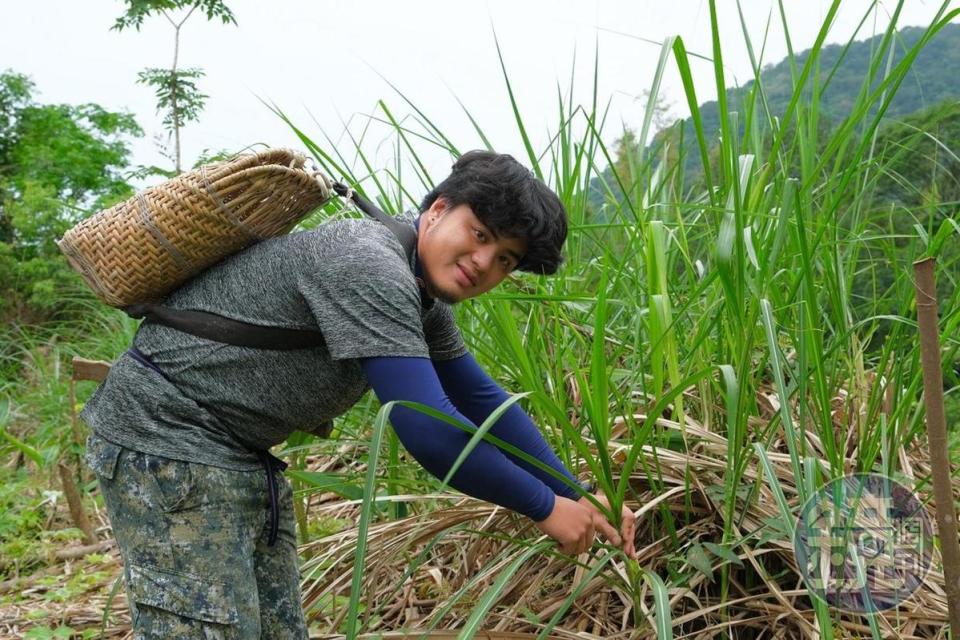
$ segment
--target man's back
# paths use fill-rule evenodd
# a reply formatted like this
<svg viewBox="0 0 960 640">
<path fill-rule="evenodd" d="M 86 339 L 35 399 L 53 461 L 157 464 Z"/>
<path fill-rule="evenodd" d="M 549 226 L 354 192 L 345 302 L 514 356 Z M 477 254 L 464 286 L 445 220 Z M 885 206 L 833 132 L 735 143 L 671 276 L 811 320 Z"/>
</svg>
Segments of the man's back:
<svg viewBox="0 0 960 640">
<path fill-rule="evenodd" d="M 263 241 L 208 269 L 170 295 L 164 303 L 173 308 L 204 310 L 259 325 L 322 331 L 326 344 L 316 348 L 282 351 L 245 348 L 210 341 L 156 324 L 143 324 L 133 343 L 163 372 L 164 376 L 132 358 L 122 357 L 82 414 L 100 436 L 131 448 L 183 460 L 240 469 L 255 469 L 260 463 L 250 449 L 261 450 L 283 441 L 294 429 L 323 433 L 333 418 L 349 409 L 368 388 L 357 358 L 386 355 L 449 358 L 463 354 L 463 346 L 447 305 L 437 304 L 428 312 L 421 311 L 419 289 L 397 239 L 378 222 L 351 219 L 331 222 L 312 230 Z"/>
</svg>

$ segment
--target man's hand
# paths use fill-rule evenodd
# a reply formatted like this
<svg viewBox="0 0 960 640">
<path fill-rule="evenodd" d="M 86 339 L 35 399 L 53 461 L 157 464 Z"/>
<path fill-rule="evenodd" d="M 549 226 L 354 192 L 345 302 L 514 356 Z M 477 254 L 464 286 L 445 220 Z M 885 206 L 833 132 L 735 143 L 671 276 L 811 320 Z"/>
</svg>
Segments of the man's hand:
<svg viewBox="0 0 960 640">
<path fill-rule="evenodd" d="M 558 542 L 563 553 L 574 555 L 578 555 L 589 550 L 593 543 L 597 531 L 614 545 L 620 546 L 622 541 L 616 529 L 607 522 L 603 515 L 587 502 L 586 506 L 580 502 L 556 495 L 554 509 L 545 520 L 535 523 L 538 529 Z M 632 537 L 630 543 L 632 549 Z"/>
<path fill-rule="evenodd" d="M 636 561 L 637 558 L 635 546 L 635 514 L 624 504 L 621 510 L 621 530 L 622 548 L 626 556 Z M 591 501 L 586 496 L 579 498 L 578 503 L 595 512 L 599 518 L 604 519 L 603 515 Z M 599 492 L 593 496 L 609 510 L 610 506 L 609 501 L 603 493 Z M 621 546 L 620 542 L 614 542 L 609 536 L 608 538 L 615 546 Z"/>
</svg>

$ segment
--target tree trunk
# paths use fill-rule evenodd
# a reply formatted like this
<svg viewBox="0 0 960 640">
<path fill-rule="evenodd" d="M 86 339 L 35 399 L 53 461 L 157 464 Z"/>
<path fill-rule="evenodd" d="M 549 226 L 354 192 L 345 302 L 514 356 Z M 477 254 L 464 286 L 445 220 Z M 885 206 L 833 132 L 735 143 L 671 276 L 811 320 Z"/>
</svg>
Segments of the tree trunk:
<svg viewBox="0 0 960 640">
<path fill-rule="evenodd" d="M 180 129 L 179 122 L 180 118 L 177 100 L 177 92 L 178 86 L 177 73 L 179 42 L 179 33 L 182 22 L 175 26 L 175 42 L 173 62 L 171 70 L 171 106 L 174 130 L 175 160 L 175 170 L 178 176 L 181 172 L 181 158 Z"/>
</svg>

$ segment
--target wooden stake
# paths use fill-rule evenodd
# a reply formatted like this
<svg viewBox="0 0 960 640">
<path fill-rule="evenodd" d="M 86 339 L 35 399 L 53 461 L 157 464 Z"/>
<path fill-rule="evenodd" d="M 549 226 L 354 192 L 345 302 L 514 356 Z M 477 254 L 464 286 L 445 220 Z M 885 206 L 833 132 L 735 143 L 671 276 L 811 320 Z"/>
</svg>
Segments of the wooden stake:
<svg viewBox="0 0 960 640">
<path fill-rule="evenodd" d="M 97 543 L 97 537 L 94 530 L 89 521 L 83 508 L 81 497 L 73 478 L 70 468 L 65 463 L 58 463 L 58 470 L 71 517 L 75 525 L 84 535 L 84 540 L 85 544 L 90 545 Z"/>
<path fill-rule="evenodd" d="M 74 357 L 72 360 L 73 371 L 72 380 L 76 381 L 83 380 L 90 380 L 98 382 L 102 382 L 106 377 L 111 367 L 110 363 L 102 360 L 91 360 L 78 357 Z"/>
<path fill-rule="evenodd" d="M 934 494 L 936 505 L 936 528 L 940 538 L 950 623 L 953 638 L 960 638 L 960 541 L 958 537 L 957 519 L 953 498 L 943 396 L 943 388 L 938 326 L 938 312 L 933 257 L 914 263 L 917 310 L 920 338 L 927 429 Z"/>
</svg>

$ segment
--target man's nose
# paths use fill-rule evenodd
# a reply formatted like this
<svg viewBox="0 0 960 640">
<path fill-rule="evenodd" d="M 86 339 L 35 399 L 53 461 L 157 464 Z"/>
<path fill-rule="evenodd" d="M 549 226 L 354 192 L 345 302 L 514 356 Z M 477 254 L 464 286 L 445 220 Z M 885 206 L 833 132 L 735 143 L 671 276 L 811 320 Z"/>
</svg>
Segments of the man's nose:
<svg viewBox="0 0 960 640">
<path fill-rule="evenodd" d="M 489 245 L 477 249 L 473 254 L 473 261 L 478 271 L 484 273 L 490 269 L 496 256 L 496 247 Z"/>
</svg>

